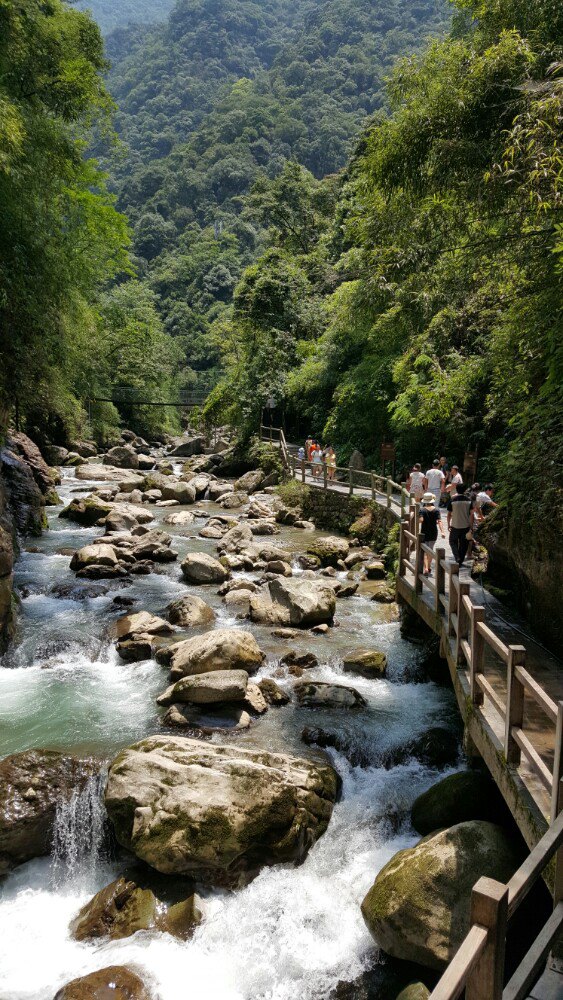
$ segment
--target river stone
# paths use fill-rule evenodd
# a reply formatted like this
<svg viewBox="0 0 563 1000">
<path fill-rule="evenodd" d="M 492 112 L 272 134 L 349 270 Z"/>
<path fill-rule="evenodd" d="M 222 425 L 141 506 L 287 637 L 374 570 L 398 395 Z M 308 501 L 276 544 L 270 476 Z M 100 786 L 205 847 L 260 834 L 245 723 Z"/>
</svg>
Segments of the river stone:
<svg viewBox="0 0 563 1000">
<path fill-rule="evenodd" d="M 134 634 L 142 633 L 150 635 L 165 634 L 169 634 L 174 631 L 169 623 L 164 619 L 154 615 L 146 611 L 141 611 L 133 614 L 125 615 L 117 620 L 114 626 L 115 636 L 119 639 L 125 639 Z"/>
<path fill-rule="evenodd" d="M 307 548 L 308 553 L 318 558 L 323 566 L 336 566 L 340 560 L 344 560 L 349 553 L 349 544 L 346 539 L 333 536 L 326 536 L 317 538 L 308 543 Z"/>
<path fill-rule="evenodd" d="M 86 527 L 92 526 L 96 524 L 99 519 L 107 517 L 112 511 L 112 505 L 95 496 L 83 498 L 75 498 L 60 512 L 59 517 L 64 519 L 68 519 Z"/>
<path fill-rule="evenodd" d="M 499 827 L 488 822 L 474 821 L 459 824 L 426 838 L 414 847 L 398 852 L 379 873 L 361 905 L 364 919 L 378 946 L 394 957 L 415 962 L 441 971 L 454 956 L 469 928 L 470 900 L 472 889 L 479 877 L 487 876 L 506 884 L 521 863 L 521 856 L 507 834 Z"/>
<path fill-rule="evenodd" d="M 229 483 L 213 482 L 209 484 L 208 493 L 208 499 L 211 501 L 217 501 L 227 494 L 234 492 L 234 486 Z"/>
<path fill-rule="evenodd" d="M 496 785 L 488 773 L 474 770 L 461 772 L 445 777 L 419 796 L 413 804 L 411 812 L 411 823 L 420 834 L 425 835 L 442 828 L 466 821 L 481 820 L 498 823 L 509 818 L 509 811 Z"/>
<path fill-rule="evenodd" d="M 190 511 L 175 511 L 167 515 L 163 520 L 163 523 L 168 525 L 183 526 L 190 524 L 194 521 L 194 514 Z"/>
<path fill-rule="evenodd" d="M 252 531 L 247 523 L 241 523 L 232 527 L 224 534 L 218 547 L 221 552 L 233 552 L 238 553 L 247 548 L 253 539 Z"/>
<path fill-rule="evenodd" d="M 344 672 L 357 674 L 369 678 L 384 677 L 387 669 L 387 658 L 384 652 L 373 650 L 359 650 L 347 654 L 343 659 L 343 668 Z"/>
<path fill-rule="evenodd" d="M 210 555 L 202 552 L 188 554 L 181 564 L 181 570 L 184 577 L 188 582 L 198 584 L 223 583 L 231 573 L 216 559 Z"/>
<path fill-rule="evenodd" d="M 170 621 L 174 624 L 186 628 L 193 628 L 202 627 L 212 623 L 215 619 L 215 612 L 207 603 L 197 596 L 193 595 L 187 595 L 178 599 L 167 606 L 166 611 Z"/>
<path fill-rule="evenodd" d="M 93 544 L 84 547 L 73 554 L 69 567 L 73 570 L 79 570 L 92 564 L 107 567 L 115 567 L 118 561 L 115 550 L 110 544 Z"/>
<path fill-rule="evenodd" d="M 318 624 L 331 622 L 335 613 L 336 603 L 334 589 L 324 581 L 316 580 L 304 580 L 297 578 L 278 578 L 269 583 L 269 591 L 272 601 L 288 611 L 288 624 L 308 628 Z"/>
<path fill-rule="evenodd" d="M 460 749 L 458 736 L 444 727 L 432 727 L 423 733 L 409 740 L 400 746 L 392 749 L 386 753 L 384 763 L 387 768 L 403 764 L 413 757 L 430 767 L 442 768 L 456 763 L 459 756 Z"/>
<path fill-rule="evenodd" d="M 338 778 L 332 767 L 289 756 L 225 745 L 203 744 L 197 740 L 156 736 L 144 740 L 121 752 L 109 768 L 105 803 L 119 843 L 161 872 L 189 874 L 206 883 L 233 886 L 243 884 L 265 865 L 303 861 L 313 843 L 326 831 L 338 790 Z"/>
<path fill-rule="evenodd" d="M 182 441 L 178 442 L 171 452 L 169 453 L 171 457 L 189 457 L 203 454 L 206 446 L 205 436 L 195 436 Z"/>
<path fill-rule="evenodd" d="M 408 984 L 397 996 L 395 1000 L 427 1000 L 430 996 L 430 992 L 427 987 L 421 981 Z"/>
<path fill-rule="evenodd" d="M 257 715 L 261 715 L 268 711 L 268 704 L 259 686 L 251 682 L 247 686 L 245 701 L 245 706 L 247 710 Z"/>
<path fill-rule="evenodd" d="M 258 686 L 267 704 L 274 707 L 280 707 L 290 703 L 290 696 L 271 678 L 264 678 L 258 682 Z"/>
<path fill-rule="evenodd" d="M 196 492 L 191 483 L 182 481 L 172 482 L 168 479 L 160 488 L 162 493 L 163 501 L 175 500 L 180 504 L 194 504 L 196 497 Z"/>
<path fill-rule="evenodd" d="M 250 471 L 241 476 L 234 484 L 234 488 L 235 492 L 243 492 L 249 494 L 256 492 L 261 485 L 265 477 L 264 471 L 258 469 Z"/>
<path fill-rule="evenodd" d="M 151 996 L 142 981 L 135 973 L 123 966 L 111 966 L 71 981 L 61 988 L 57 993 L 54 1000 L 151 1000 Z"/>
<path fill-rule="evenodd" d="M 129 492 L 133 489 L 138 488 L 143 489 L 145 480 L 144 476 L 133 470 L 112 467 L 112 466 L 99 464 L 99 465 L 87 463 L 76 468 L 76 479 L 80 480 L 95 481 L 104 481 L 117 482 L 124 492 Z M 123 487 L 131 487 L 128 489 Z"/>
<path fill-rule="evenodd" d="M 294 688 L 298 702 L 302 707 L 360 708 L 367 704 L 362 695 L 353 688 L 347 686 L 317 681 L 303 681 L 296 684 Z"/>
<path fill-rule="evenodd" d="M 162 721 L 164 726 L 172 728 L 181 728 L 187 730 L 190 736 L 198 736 L 204 738 L 210 737 L 215 733 L 223 733 L 227 731 L 237 732 L 249 728 L 251 723 L 250 716 L 242 704 L 236 704 L 223 703 L 212 705 L 199 705 L 183 703 L 175 703 L 169 707 Z"/>
<path fill-rule="evenodd" d="M 264 656 L 252 634 L 242 629 L 228 628 L 214 630 L 174 644 L 170 662 L 172 679 L 219 670 L 240 669 L 252 674 L 258 670 L 263 662 Z"/>
<path fill-rule="evenodd" d="M 219 502 L 221 507 L 225 509 L 238 509 L 248 503 L 248 495 L 246 492 L 236 491 L 224 495 L 221 497 Z"/>
<path fill-rule="evenodd" d="M 138 454 L 132 446 L 125 444 L 109 449 L 103 457 L 103 464 L 116 467 L 123 469 L 130 469 L 135 470 L 139 468 Z"/>
<path fill-rule="evenodd" d="M 94 895 L 92 899 L 83 906 L 70 925 L 71 936 L 76 940 L 81 941 L 102 938 L 116 940 L 130 936 L 140 930 L 148 930 L 156 928 L 158 921 L 157 899 L 151 889 L 142 889 L 133 882 L 120 877 Z"/>
<path fill-rule="evenodd" d="M 224 598 L 224 602 L 228 610 L 234 613 L 238 613 L 237 617 L 247 617 L 250 610 L 250 602 L 253 592 L 247 589 L 242 588 L 227 592 Z"/>
<path fill-rule="evenodd" d="M 116 642 L 116 649 L 120 658 L 127 662 L 139 662 L 152 658 L 154 636 L 147 634 L 141 634 L 132 635 L 130 638 Z"/>
<path fill-rule="evenodd" d="M 211 704 L 225 702 L 242 702 L 246 697 L 248 681 L 248 674 L 243 670 L 218 670 L 210 672 L 184 677 L 166 689 L 157 699 L 157 703 L 162 706 L 168 706 L 175 703 Z"/>
<path fill-rule="evenodd" d="M 29 750 L 6 757 L 0 763 L 0 876 L 16 865 L 50 853 L 57 802 L 70 796 L 75 789 L 80 790 L 99 767 L 95 762 L 82 760 L 50 750 Z"/>
<path fill-rule="evenodd" d="M 386 576 L 386 571 L 384 563 L 379 560 L 372 560 L 366 564 L 365 569 L 367 579 L 372 580 L 383 580 Z"/>
</svg>

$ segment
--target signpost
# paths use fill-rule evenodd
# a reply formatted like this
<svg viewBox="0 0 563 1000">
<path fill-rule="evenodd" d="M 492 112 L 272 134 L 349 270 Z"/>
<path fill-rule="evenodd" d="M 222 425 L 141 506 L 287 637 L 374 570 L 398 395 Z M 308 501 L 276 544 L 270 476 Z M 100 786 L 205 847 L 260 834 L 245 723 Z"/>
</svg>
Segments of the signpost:
<svg viewBox="0 0 563 1000">
<path fill-rule="evenodd" d="M 382 468 L 382 475 L 386 477 L 386 463 L 391 462 L 391 475 L 394 480 L 395 476 L 396 450 L 394 443 L 390 442 L 382 442 L 380 452 L 380 457 Z"/>
</svg>

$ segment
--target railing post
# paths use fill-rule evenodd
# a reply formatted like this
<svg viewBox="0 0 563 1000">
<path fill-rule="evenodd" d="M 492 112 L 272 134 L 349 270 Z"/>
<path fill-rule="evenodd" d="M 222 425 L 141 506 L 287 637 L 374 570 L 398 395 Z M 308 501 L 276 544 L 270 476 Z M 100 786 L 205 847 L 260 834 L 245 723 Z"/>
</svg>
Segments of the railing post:
<svg viewBox="0 0 563 1000">
<path fill-rule="evenodd" d="M 481 877 L 473 888 L 471 899 L 470 924 L 477 924 L 487 929 L 488 934 L 485 949 L 468 977 L 465 995 L 466 1000 L 502 1000 L 508 911 L 508 887 L 490 878 Z"/>
<path fill-rule="evenodd" d="M 551 809 L 551 822 L 554 822 L 563 806 L 563 702 L 559 700 L 556 727 L 554 751 L 553 778 Z M 563 849 L 561 852 L 561 878 L 562 882 L 560 899 L 563 898 Z"/>
<path fill-rule="evenodd" d="M 375 501 L 376 497 L 375 481 L 375 477 L 373 471 L 370 473 L 371 493 L 372 497 L 372 501 Z"/>
<path fill-rule="evenodd" d="M 301 473 L 302 483 L 305 484 L 306 478 L 306 462 L 304 458 L 301 462 Z"/>
<path fill-rule="evenodd" d="M 476 676 L 484 672 L 484 661 L 485 643 L 483 638 L 480 634 L 478 628 L 479 623 L 484 621 L 485 617 L 485 608 L 480 606 L 473 606 L 471 613 L 471 638 L 470 693 L 471 700 L 473 705 L 482 705 L 484 700 L 484 695 L 477 683 Z"/>
<path fill-rule="evenodd" d="M 439 548 L 435 550 L 435 582 L 436 586 L 435 601 L 435 612 L 441 616 L 443 612 L 442 609 L 441 595 L 445 595 L 445 569 L 442 563 L 445 558 L 445 549 Z"/>
<path fill-rule="evenodd" d="M 404 520 L 400 522 L 399 554 L 399 570 L 398 575 L 402 577 L 405 575 L 404 559 L 407 559 L 408 545 L 408 541 L 405 534 L 405 530 L 408 530 L 408 521 Z"/>
<path fill-rule="evenodd" d="M 406 497 L 408 494 L 406 488 L 406 482 L 401 482 L 401 514 L 403 517 L 406 504 Z"/>
<path fill-rule="evenodd" d="M 424 552 L 422 547 L 424 535 L 418 534 L 416 538 L 415 551 L 415 593 L 418 594 L 422 593 L 423 587 L 423 583 L 420 577 L 423 573 L 424 559 Z"/>
<path fill-rule="evenodd" d="M 391 481 L 390 477 L 387 477 L 386 482 L 387 504 L 387 509 L 391 509 L 392 493 Z"/>
<path fill-rule="evenodd" d="M 296 474 L 296 461 L 295 456 L 291 456 L 291 468 L 292 478 L 295 478 Z"/>
<path fill-rule="evenodd" d="M 323 484 L 324 490 L 327 490 L 328 475 L 327 470 L 327 465 L 325 461 L 323 464 Z"/>
<path fill-rule="evenodd" d="M 518 766 L 521 758 L 521 752 L 519 747 L 512 735 L 512 727 L 521 728 L 523 724 L 525 688 L 515 675 L 515 667 L 525 663 L 526 651 L 524 646 L 509 646 L 509 653 L 507 667 L 507 689 L 505 727 L 504 752 L 507 762 L 514 766 Z"/>
<path fill-rule="evenodd" d="M 352 496 L 354 487 L 353 480 L 353 470 L 350 466 L 349 469 L 349 495 Z"/>
<path fill-rule="evenodd" d="M 470 591 L 470 583 L 465 581 L 461 582 L 459 583 L 458 602 L 458 621 L 456 651 L 456 664 L 458 665 L 463 662 L 463 654 L 461 646 L 461 641 L 468 638 L 470 623 L 463 602 L 464 597 L 469 595 Z"/>
<path fill-rule="evenodd" d="M 451 562 L 448 566 L 449 596 L 447 618 L 447 636 L 455 635 L 452 619 L 452 615 L 458 613 L 458 599 L 459 577 L 459 567 L 457 563 Z"/>
</svg>

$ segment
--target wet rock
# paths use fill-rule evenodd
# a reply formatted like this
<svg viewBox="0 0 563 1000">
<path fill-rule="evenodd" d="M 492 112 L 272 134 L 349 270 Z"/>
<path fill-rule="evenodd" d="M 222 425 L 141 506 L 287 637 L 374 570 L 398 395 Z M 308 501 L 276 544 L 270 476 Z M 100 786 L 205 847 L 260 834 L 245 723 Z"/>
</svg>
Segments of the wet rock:
<svg viewBox="0 0 563 1000">
<path fill-rule="evenodd" d="M 324 635 L 328 634 L 329 630 L 329 626 L 325 623 L 320 624 L 315 626 L 310 630 L 312 634 L 319 635 Z"/>
<path fill-rule="evenodd" d="M 205 437 L 200 435 L 191 437 L 176 444 L 174 448 L 169 453 L 171 457 L 189 457 L 203 454 L 205 450 L 206 444 Z"/>
<path fill-rule="evenodd" d="M 134 634 L 143 633 L 151 635 L 165 634 L 169 634 L 174 631 L 169 622 L 146 611 L 142 611 L 132 614 L 126 615 L 117 620 L 114 626 L 114 630 L 115 634 L 118 639 L 125 639 Z"/>
<path fill-rule="evenodd" d="M 252 595 L 252 591 L 245 589 L 239 589 L 228 592 L 225 596 L 224 601 L 226 606 L 229 611 L 238 615 L 238 617 L 244 618 L 248 616 L 250 609 L 250 602 Z"/>
<path fill-rule="evenodd" d="M 173 602 L 165 609 L 171 623 L 186 628 L 199 628 L 213 623 L 215 619 L 215 612 L 207 603 L 197 596 L 191 595 L 187 595 Z"/>
<path fill-rule="evenodd" d="M 260 521 L 252 522 L 250 525 L 251 531 L 254 536 L 270 536 L 279 533 L 279 530 L 277 526 L 274 522 L 267 520 L 262 520 Z"/>
<path fill-rule="evenodd" d="M 84 458 L 91 458 L 96 457 L 98 451 L 96 443 L 94 441 L 80 440 L 70 442 L 70 449 Z"/>
<path fill-rule="evenodd" d="M 301 633 L 298 629 L 282 628 L 272 630 L 272 635 L 276 637 L 289 640 L 301 637 Z"/>
<path fill-rule="evenodd" d="M 190 511 L 175 511 L 166 515 L 167 516 L 163 519 L 163 523 L 168 525 L 183 526 L 193 523 L 195 514 Z"/>
<path fill-rule="evenodd" d="M 357 708 L 364 707 L 367 703 L 361 694 L 353 688 L 347 686 L 317 681 L 303 681 L 296 684 L 294 690 L 298 702 L 302 707 Z"/>
<path fill-rule="evenodd" d="M 146 454 L 140 453 L 138 455 L 138 468 L 143 471 L 149 471 L 153 469 L 155 464 L 154 458 Z"/>
<path fill-rule="evenodd" d="M 384 604 L 395 604 L 396 600 L 396 594 L 393 587 L 381 581 L 375 584 L 371 596 L 371 600 Z"/>
<path fill-rule="evenodd" d="M 349 545 L 348 540 L 334 536 L 325 536 L 313 540 L 308 544 L 307 549 L 308 554 L 315 556 L 319 559 L 322 566 L 335 566 L 349 554 Z"/>
<path fill-rule="evenodd" d="M 427 1000 L 430 996 L 430 992 L 423 982 L 418 981 L 409 984 L 397 995 L 396 1000 Z"/>
<path fill-rule="evenodd" d="M 373 759 L 360 748 L 356 747 L 347 736 L 341 733 L 331 732 L 319 727 L 304 727 L 301 734 L 302 741 L 308 745 L 317 746 L 323 749 L 332 748 L 343 754 L 352 765 L 365 768 L 373 765 Z"/>
<path fill-rule="evenodd" d="M 57 466 L 64 465 L 69 452 L 67 448 L 55 445 L 46 445 L 43 449 L 43 454 L 45 459 L 49 466 Z M 78 451 L 78 448 L 73 450 Z"/>
<path fill-rule="evenodd" d="M 510 813 L 496 785 L 488 773 L 472 770 L 450 775 L 438 782 L 416 799 L 411 809 L 411 822 L 415 829 L 423 836 L 442 828 L 466 821 L 481 820 L 505 824 L 510 823 Z"/>
<path fill-rule="evenodd" d="M 246 695 L 244 703 L 246 709 L 250 712 L 256 715 L 263 715 L 268 709 L 268 704 L 259 686 L 253 683 L 249 683 L 247 686 Z"/>
<path fill-rule="evenodd" d="M 210 483 L 208 491 L 208 499 L 211 501 L 216 502 L 227 494 L 234 492 L 234 488 L 232 484 L 228 483 L 214 482 L 215 483 Z"/>
<path fill-rule="evenodd" d="M 280 659 L 280 663 L 287 666 L 298 666 L 304 669 L 309 669 L 317 667 L 319 662 L 317 657 L 312 652 L 299 653 L 294 650 L 291 650 Z"/>
<path fill-rule="evenodd" d="M 248 501 L 248 494 L 240 491 L 236 491 L 222 496 L 219 502 L 221 507 L 225 509 L 237 509 L 244 506 Z"/>
<path fill-rule="evenodd" d="M 482 875 L 506 883 L 521 863 L 521 856 L 507 834 L 499 827 L 490 823 L 476 821 L 458 824 L 426 838 L 415 847 L 398 852 L 378 874 L 372 887 L 362 902 L 362 912 L 365 921 L 378 946 L 393 957 L 414 961 L 431 968 L 441 970 L 451 960 L 469 929 L 470 899 L 474 884 Z"/>
<path fill-rule="evenodd" d="M 240 523 L 233 526 L 225 533 L 218 548 L 221 553 L 239 553 L 248 547 L 253 538 L 251 530 L 248 524 L 244 523 Z"/>
<path fill-rule="evenodd" d="M 273 603 L 287 612 L 287 624 L 299 626 L 305 628 L 332 621 L 335 612 L 336 602 L 334 591 L 328 584 L 318 580 L 310 580 L 277 578 L 269 584 L 269 594 Z"/>
<path fill-rule="evenodd" d="M 85 761 L 50 750 L 29 750 L 6 757 L 0 763 L 0 874 L 4 874 L 17 864 L 50 853 L 57 802 L 71 795 L 74 790 L 82 788 L 90 775 L 96 773 L 99 765 L 91 761 Z"/>
<path fill-rule="evenodd" d="M 141 634 L 139 635 L 134 635 L 125 640 L 118 641 L 116 644 L 116 649 L 120 658 L 126 662 L 138 662 L 146 660 L 152 657 L 154 637 L 149 634 Z"/>
<path fill-rule="evenodd" d="M 275 560 L 267 563 L 267 572 L 286 577 L 290 577 L 293 575 L 291 567 L 289 564 L 281 560 Z"/>
<path fill-rule="evenodd" d="M 208 538 L 217 540 L 221 538 L 224 532 L 221 528 L 216 525 L 205 525 L 199 532 L 199 536 L 204 538 Z"/>
<path fill-rule="evenodd" d="M 169 478 L 161 488 L 162 496 L 164 501 L 173 500 L 180 504 L 194 504 L 196 497 L 196 492 L 191 483 L 180 481 L 171 481 Z"/>
<path fill-rule="evenodd" d="M 249 715 L 242 705 L 234 704 L 201 705 L 177 703 L 170 706 L 162 720 L 163 726 L 171 728 L 180 728 L 186 731 L 186 735 L 202 738 L 207 738 L 225 731 L 239 732 L 249 728 L 252 722 Z"/>
<path fill-rule="evenodd" d="M 138 931 L 156 929 L 158 922 L 157 900 L 152 890 L 140 888 L 133 882 L 121 877 L 97 893 L 79 912 L 70 925 L 71 936 L 76 940 L 83 941 L 101 938 L 117 940 L 130 936 Z"/>
<path fill-rule="evenodd" d="M 372 560 L 366 564 L 365 569 L 367 579 L 372 580 L 383 580 L 386 576 L 386 571 L 384 563 L 379 560 Z"/>
<path fill-rule="evenodd" d="M 57 598 L 77 601 L 81 601 L 105 595 L 110 589 L 109 584 L 94 583 L 81 585 L 74 582 L 70 583 L 62 582 L 53 586 L 50 591 L 51 595 Z"/>
<path fill-rule="evenodd" d="M 76 473 L 77 480 L 94 481 L 104 481 L 117 482 L 122 492 L 129 492 L 133 489 L 138 488 L 143 489 L 145 481 L 144 476 L 133 470 L 113 467 L 109 465 L 87 463 L 77 468 Z"/>
<path fill-rule="evenodd" d="M 88 545 L 77 551 L 73 556 L 70 563 L 70 568 L 75 571 L 94 564 L 101 567 L 116 567 L 118 560 L 115 550 L 110 544 L 100 544 L 98 545 Z"/>
<path fill-rule="evenodd" d="M 158 704 L 166 707 L 175 703 L 204 705 L 225 702 L 243 702 L 246 696 L 248 683 L 248 674 L 243 670 L 230 669 L 215 671 L 184 677 L 167 688 L 157 699 Z"/>
<path fill-rule="evenodd" d="M 357 674 L 368 678 L 381 677 L 385 676 L 387 668 L 387 658 L 384 652 L 376 650 L 358 650 L 350 653 L 343 657 L 343 668 L 344 672 Z"/>
<path fill-rule="evenodd" d="M 411 758 L 415 758 L 430 767 L 441 768 L 454 764 L 459 759 L 460 746 L 458 736 L 444 727 L 432 727 L 421 735 L 412 739 L 402 746 L 388 751 L 384 758 L 385 767 L 392 767 L 403 763 Z"/>
<path fill-rule="evenodd" d="M 139 468 L 139 462 L 137 453 L 131 445 L 120 445 L 113 448 L 109 449 L 103 457 L 103 464 L 122 469 L 130 469 L 135 470 Z"/>
<path fill-rule="evenodd" d="M 135 973 L 123 966 L 111 966 L 76 979 L 68 983 L 57 992 L 54 1000 L 151 1000 L 150 993 L 141 980 Z"/>
<path fill-rule="evenodd" d="M 155 736 L 121 752 L 110 766 L 105 802 L 119 842 L 161 872 L 190 874 L 207 883 L 234 886 L 245 883 L 265 865 L 303 861 L 310 847 L 326 829 L 337 793 L 338 781 L 332 768 L 289 756 L 222 745 L 203 744 L 194 740 Z"/>
<path fill-rule="evenodd" d="M 216 559 L 205 553 L 200 552 L 198 553 L 189 553 L 181 564 L 181 570 L 184 577 L 188 582 L 198 584 L 221 583 L 225 581 L 229 575 L 229 571 Z"/>
<path fill-rule="evenodd" d="M 234 488 L 235 492 L 243 492 L 247 494 L 255 493 L 261 485 L 265 477 L 264 473 L 260 469 L 247 472 L 234 482 Z"/>
<path fill-rule="evenodd" d="M 45 498 L 33 475 L 32 470 L 23 458 L 15 451 L 6 446 L 0 450 L 0 470 L 3 483 L 6 488 L 4 507 L 9 509 L 13 524 L 22 535 L 30 534 L 36 536 L 40 536 L 45 523 Z"/>
<path fill-rule="evenodd" d="M 258 682 L 258 686 L 267 704 L 274 707 L 280 707 L 289 703 L 291 699 L 287 693 L 271 678 L 264 678 Z"/>
<path fill-rule="evenodd" d="M 217 670 L 241 669 L 250 674 L 255 673 L 262 664 L 264 656 L 252 634 L 242 629 L 228 628 L 215 630 L 174 644 L 170 661 L 172 678 L 176 679 L 182 676 L 189 676 Z"/>
</svg>

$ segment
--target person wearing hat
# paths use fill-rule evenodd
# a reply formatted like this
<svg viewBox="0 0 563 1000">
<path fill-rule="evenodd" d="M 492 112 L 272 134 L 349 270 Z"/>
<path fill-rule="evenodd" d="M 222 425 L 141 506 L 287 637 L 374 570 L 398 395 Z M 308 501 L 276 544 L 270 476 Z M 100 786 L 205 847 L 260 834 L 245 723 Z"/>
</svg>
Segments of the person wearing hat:
<svg viewBox="0 0 563 1000">
<path fill-rule="evenodd" d="M 426 492 L 423 496 L 421 502 L 419 524 L 424 543 L 431 549 L 433 549 L 438 536 L 438 529 L 443 539 L 445 537 L 444 529 L 442 523 L 440 511 L 438 508 L 435 495 L 431 492 Z M 423 574 L 429 576 L 431 572 L 431 565 L 432 561 L 430 555 L 424 551 L 424 563 Z"/>
</svg>

